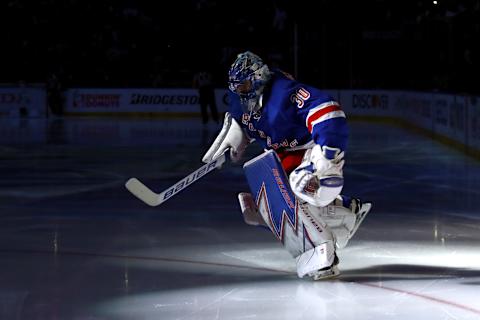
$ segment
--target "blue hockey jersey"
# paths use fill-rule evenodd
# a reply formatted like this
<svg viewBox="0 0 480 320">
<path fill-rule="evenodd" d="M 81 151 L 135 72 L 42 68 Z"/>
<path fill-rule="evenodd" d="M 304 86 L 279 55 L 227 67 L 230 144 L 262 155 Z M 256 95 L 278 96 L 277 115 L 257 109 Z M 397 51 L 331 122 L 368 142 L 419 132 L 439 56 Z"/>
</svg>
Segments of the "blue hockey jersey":
<svg viewBox="0 0 480 320">
<path fill-rule="evenodd" d="M 297 82 L 279 70 L 273 72 L 272 79 L 265 89 L 261 101 L 262 107 L 259 113 L 244 113 L 239 97 L 231 92 L 230 99 L 230 111 L 232 115 L 246 130 L 251 138 L 254 138 L 262 144 L 265 149 L 283 150 L 304 145 L 312 141 L 322 146 L 328 146 L 345 150 L 348 137 L 348 129 L 345 115 L 337 102 L 328 95 L 316 88 Z"/>
</svg>

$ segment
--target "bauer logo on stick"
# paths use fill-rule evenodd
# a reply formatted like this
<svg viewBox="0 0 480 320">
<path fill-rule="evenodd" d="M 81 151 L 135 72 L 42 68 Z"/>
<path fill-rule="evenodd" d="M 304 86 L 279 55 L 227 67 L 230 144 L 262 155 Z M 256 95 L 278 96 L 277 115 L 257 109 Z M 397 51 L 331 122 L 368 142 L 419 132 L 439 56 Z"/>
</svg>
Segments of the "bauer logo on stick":
<svg viewBox="0 0 480 320">
<path fill-rule="evenodd" d="M 226 159 L 225 153 L 228 149 L 217 158 L 205 164 L 201 167 L 161 193 L 156 193 L 143 184 L 142 182 L 135 178 L 132 178 L 128 180 L 125 186 L 135 196 L 150 206 L 158 206 L 198 180 L 202 177 L 216 168 L 220 168 Z"/>
<path fill-rule="evenodd" d="M 163 200 L 166 200 L 179 192 L 200 178 L 214 169 L 215 169 L 217 164 L 217 160 L 214 160 L 207 165 L 209 166 L 204 166 L 198 170 L 194 172 L 168 189 L 167 190 L 164 195 Z"/>
</svg>

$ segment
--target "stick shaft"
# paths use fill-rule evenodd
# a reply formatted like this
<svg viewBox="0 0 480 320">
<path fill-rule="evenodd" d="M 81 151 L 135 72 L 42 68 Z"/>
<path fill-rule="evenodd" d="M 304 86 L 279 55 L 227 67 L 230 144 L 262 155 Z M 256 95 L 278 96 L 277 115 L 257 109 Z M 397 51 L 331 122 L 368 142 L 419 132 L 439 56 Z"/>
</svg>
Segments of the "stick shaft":
<svg viewBox="0 0 480 320">
<path fill-rule="evenodd" d="M 225 161 L 226 156 L 223 153 L 221 156 L 204 165 L 170 187 L 160 193 L 156 193 L 149 188 L 136 178 L 129 179 L 125 185 L 130 192 L 145 203 L 151 206 L 158 206 L 189 186 L 200 179 L 202 177 L 215 169 L 220 167 Z"/>
</svg>

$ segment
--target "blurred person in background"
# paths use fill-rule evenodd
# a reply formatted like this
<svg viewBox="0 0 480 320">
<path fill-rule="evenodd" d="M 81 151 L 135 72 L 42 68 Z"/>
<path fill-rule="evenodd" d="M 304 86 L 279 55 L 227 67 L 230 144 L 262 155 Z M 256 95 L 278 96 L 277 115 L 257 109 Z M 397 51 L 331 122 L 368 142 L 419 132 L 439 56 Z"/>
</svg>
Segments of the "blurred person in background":
<svg viewBox="0 0 480 320">
<path fill-rule="evenodd" d="M 193 82 L 193 88 L 198 89 L 199 95 L 199 102 L 201 107 L 201 111 L 202 119 L 203 124 L 207 124 L 209 120 L 209 117 L 207 108 L 210 107 L 211 116 L 214 122 L 218 124 L 219 122 L 218 113 L 215 99 L 215 95 L 213 83 L 213 77 L 211 73 L 207 71 L 200 71 L 194 75 Z"/>
</svg>

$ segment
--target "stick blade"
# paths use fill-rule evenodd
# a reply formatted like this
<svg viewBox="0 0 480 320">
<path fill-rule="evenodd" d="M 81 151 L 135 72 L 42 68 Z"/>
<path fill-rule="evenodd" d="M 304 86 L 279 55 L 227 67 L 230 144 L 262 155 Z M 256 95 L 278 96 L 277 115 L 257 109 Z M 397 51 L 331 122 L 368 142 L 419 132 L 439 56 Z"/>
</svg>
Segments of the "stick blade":
<svg viewBox="0 0 480 320">
<path fill-rule="evenodd" d="M 125 187 L 134 195 L 141 200 L 147 204 L 151 206 L 158 206 L 161 202 L 159 199 L 159 195 L 154 192 L 137 179 L 135 178 L 131 178 L 126 182 Z"/>
</svg>

